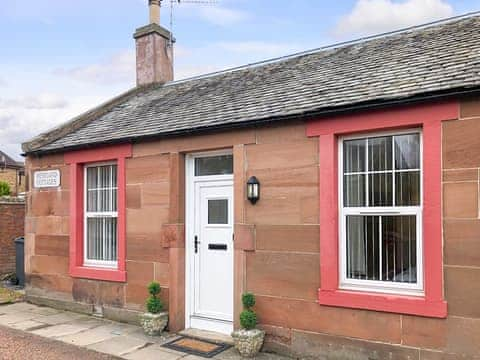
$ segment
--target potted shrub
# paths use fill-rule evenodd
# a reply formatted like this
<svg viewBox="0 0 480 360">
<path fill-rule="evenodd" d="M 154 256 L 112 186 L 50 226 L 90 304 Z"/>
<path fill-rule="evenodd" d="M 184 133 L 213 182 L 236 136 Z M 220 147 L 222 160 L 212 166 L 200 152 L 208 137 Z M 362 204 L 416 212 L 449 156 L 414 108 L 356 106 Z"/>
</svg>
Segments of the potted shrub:
<svg viewBox="0 0 480 360">
<path fill-rule="evenodd" d="M 253 308 L 255 304 L 255 298 L 253 294 L 249 293 L 242 294 L 242 301 L 244 309 L 240 315 L 240 321 L 241 329 L 233 332 L 232 335 L 235 347 L 243 357 L 255 357 L 258 353 L 263 345 L 265 334 L 265 332 L 256 328 L 257 324 L 257 316 Z"/>
<path fill-rule="evenodd" d="M 168 313 L 163 311 L 163 303 L 158 297 L 161 290 L 159 283 L 155 282 L 151 282 L 148 286 L 149 297 L 147 298 L 146 303 L 147 312 L 140 316 L 140 321 L 145 333 L 148 335 L 153 336 L 160 335 L 166 327 L 168 322 Z"/>
</svg>

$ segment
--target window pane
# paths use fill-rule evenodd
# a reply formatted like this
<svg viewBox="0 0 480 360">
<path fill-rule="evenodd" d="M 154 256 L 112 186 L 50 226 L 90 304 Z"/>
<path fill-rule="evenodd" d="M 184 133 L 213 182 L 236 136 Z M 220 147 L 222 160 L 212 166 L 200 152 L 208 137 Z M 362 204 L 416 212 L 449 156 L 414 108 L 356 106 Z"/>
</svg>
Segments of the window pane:
<svg viewBox="0 0 480 360">
<path fill-rule="evenodd" d="M 349 140 L 344 142 L 344 154 L 343 158 L 344 164 L 344 173 L 360 172 L 364 172 L 366 169 L 365 163 L 366 151 L 365 153 L 366 139 L 360 139 L 358 140 Z"/>
<path fill-rule="evenodd" d="M 398 172 L 395 174 L 396 206 L 416 206 L 420 205 L 420 171 L 409 172 Z"/>
<path fill-rule="evenodd" d="M 117 212 L 117 165 L 104 165 L 106 166 L 88 167 L 87 170 L 86 198 L 87 204 L 86 208 L 88 212 Z"/>
<path fill-rule="evenodd" d="M 392 190 L 393 186 L 392 181 L 393 177 L 392 173 L 379 173 L 375 174 L 369 174 L 369 206 L 393 206 L 393 192 Z"/>
<path fill-rule="evenodd" d="M 416 283 L 417 279 L 416 244 L 416 216 L 382 216 L 382 280 L 387 281 L 409 283 Z"/>
<path fill-rule="evenodd" d="M 346 225 L 347 229 L 346 233 L 347 243 L 346 241 L 347 255 L 347 278 L 354 279 L 379 280 L 379 276 L 380 272 L 379 268 L 380 264 L 379 253 L 379 216 L 346 216 Z"/>
<path fill-rule="evenodd" d="M 395 147 L 395 169 L 420 169 L 420 134 L 408 134 L 406 135 L 399 135 L 394 137 Z"/>
<path fill-rule="evenodd" d="M 228 224 L 228 199 L 221 199 L 219 200 L 208 200 L 208 224 Z"/>
<path fill-rule="evenodd" d="M 365 206 L 365 175 L 344 175 L 344 192 L 343 190 L 344 198 L 344 207 L 354 207 Z"/>
<path fill-rule="evenodd" d="M 368 138 L 368 171 L 375 171 L 392 170 L 392 136 L 386 137 Z"/>
<path fill-rule="evenodd" d="M 233 174 L 233 155 L 224 155 L 220 156 L 201 157 L 195 159 L 195 176 L 221 175 L 229 174 Z"/>
<path fill-rule="evenodd" d="M 98 217 L 96 218 L 87 218 L 87 259 L 91 260 L 110 261 L 117 261 L 117 218 L 106 218 Z"/>
</svg>

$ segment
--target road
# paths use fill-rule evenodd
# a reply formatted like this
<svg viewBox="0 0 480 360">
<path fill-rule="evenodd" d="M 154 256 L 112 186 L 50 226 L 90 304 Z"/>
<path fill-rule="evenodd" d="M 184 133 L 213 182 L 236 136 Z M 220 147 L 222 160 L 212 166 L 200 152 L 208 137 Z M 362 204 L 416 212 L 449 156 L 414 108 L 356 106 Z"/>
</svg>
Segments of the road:
<svg viewBox="0 0 480 360">
<path fill-rule="evenodd" d="M 106 355 L 80 348 L 57 341 L 44 338 L 34 335 L 14 330 L 0 326 L 0 360 L 56 360 L 60 359 L 77 360 L 118 360 L 118 358 Z"/>
</svg>

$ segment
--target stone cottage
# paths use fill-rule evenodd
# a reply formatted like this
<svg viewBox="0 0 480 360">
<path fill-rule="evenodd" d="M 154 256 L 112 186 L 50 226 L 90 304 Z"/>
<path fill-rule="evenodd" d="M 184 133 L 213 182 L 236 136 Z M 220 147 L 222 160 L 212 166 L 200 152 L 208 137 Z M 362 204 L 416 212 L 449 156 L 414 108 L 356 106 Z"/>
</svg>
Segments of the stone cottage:
<svg viewBox="0 0 480 360">
<path fill-rule="evenodd" d="M 347 359 L 472 359 L 480 353 L 480 229 L 479 206 L 480 132 L 480 15 L 472 15 L 292 56 L 278 60 L 181 81 L 173 81 L 171 33 L 159 25 L 158 1 L 150 1 L 152 23 L 135 31 L 138 86 L 116 98 L 24 144 L 29 182 L 27 199 L 26 244 L 27 298 L 32 301 L 133 322 L 143 309 L 147 282 L 158 280 L 169 312 L 171 332 L 191 328 L 228 333 L 238 326 L 241 293 L 248 291 L 255 294 L 260 325 L 268 334 L 265 348 L 283 353 Z"/>
</svg>

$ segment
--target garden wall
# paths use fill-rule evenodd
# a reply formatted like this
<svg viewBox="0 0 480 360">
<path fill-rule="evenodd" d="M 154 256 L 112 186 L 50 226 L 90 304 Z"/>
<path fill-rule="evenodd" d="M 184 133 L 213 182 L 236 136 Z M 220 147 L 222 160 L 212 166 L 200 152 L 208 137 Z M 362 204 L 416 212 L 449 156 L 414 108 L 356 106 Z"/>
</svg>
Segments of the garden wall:
<svg viewBox="0 0 480 360">
<path fill-rule="evenodd" d="M 0 199 L 0 276 L 6 274 L 11 273 L 15 271 L 15 245 L 13 240 L 18 237 L 24 235 L 25 205 L 24 200 L 4 200 Z"/>
</svg>

